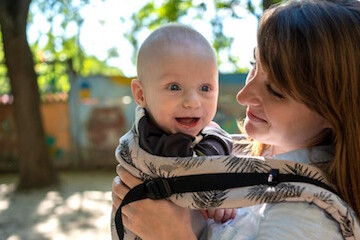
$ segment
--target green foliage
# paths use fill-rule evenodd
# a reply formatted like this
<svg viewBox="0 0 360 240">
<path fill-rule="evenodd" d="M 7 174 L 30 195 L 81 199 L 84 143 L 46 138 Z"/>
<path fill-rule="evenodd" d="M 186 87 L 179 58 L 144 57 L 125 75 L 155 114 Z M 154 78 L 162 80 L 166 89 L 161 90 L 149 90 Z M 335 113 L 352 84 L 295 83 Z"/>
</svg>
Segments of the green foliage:
<svg viewBox="0 0 360 240">
<path fill-rule="evenodd" d="M 267 9 L 268 8 L 272 5 L 288 1 L 286 0 L 263 0 L 262 7 L 263 9 Z"/>
<path fill-rule="evenodd" d="M 114 76 L 123 75 L 122 72 L 118 68 L 114 67 L 110 67 L 106 65 L 106 63 L 100 61 L 95 57 L 87 57 L 83 62 L 83 68 L 81 72 L 81 75 L 84 76 L 95 75 L 99 74 L 107 76 Z"/>
<path fill-rule="evenodd" d="M 77 42 L 77 38 L 73 37 L 68 39 L 61 39 L 61 46 L 60 50 L 55 50 L 56 48 L 52 43 L 48 43 L 44 48 L 40 48 L 36 42 L 31 48 L 35 58 L 35 69 L 38 75 L 38 81 L 41 94 L 61 92 L 68 92 L 70 89 L 69 73 L 70 69 L 83 76 L 102 74 L 103 75 L 121 75 L 122 73 L 119 69 L 108 67 L 105 62 L 100 61 L 95 57 L 86 55 L 81 49 Z M 53 39 L 52 35 L 49 39 Z"/>
<path fill-rule="evenodd" d="M 166 23 L 173 22 L 178 22 L 181 17 L 187 14 L 188 10 L 193 7 L 192 1 L 174 0 L 165 1 L 159 6 L 156 5 L 155 0 L 152 0 L 142 7 L 139 11 L 132 15 L 132 20 L 134 24 L 131 32 L 126 33 L 125 36 L 127 38 L 134 48 L 133 62 L 135 63 L 136 57 L 136 53 L 138 49 L 138 39 L 137 37 L 140 31 L 146 28 L 150 30 L 153 30 Z"/>
<path fill-rule="evenodd" d="M 195 5 L 192 1 L 173 0 L 157 5 L 155 0 L 152 0 L 141 8 L 139 11 L 132 15 L 132 19 L 134 23 L 131 31 L 126 34 L 126 36 L 134 48 L 134 53 L 137 53 L 139 43 L 137 37 L 140 32 L 145 29 L 153 30 L 158 27 L 166 23 L 173 22 L 181 22 L 181 18 L 187 14 L 191 10 L 198 13 L 194 18 L 201 19 L 204 12 L 207 11 L 209 3 L 205 1 Z M 213 36 L 213 46 L 218 55 L 218 62 L 221 66 L 221 62 L 219 56 L 222 51 L 225 51 L 228 56 L 229 60 L 237 70 L 241 71 L 245 70 L 237 67 L 238 59 L 230 54 L 230 48 L 234 39 L 231 38 L 225 35 L 223 31 L 223 21 L 225 16 L 230 16 L 234 18 L 241 18 L 236 13 L 235 8 L 241 4 L 241 0 L 214 0 L 216 11 L 214 18 L 210 22 L 212 26 Z M 255 8 L 250 0 L 248 0 L 248 8 L 250 12 L 255 13 Z M 133 59 L 135 64 L 136 54 L 134 54 Z"/>
<path fill-rule="evenodd" d="M 30 47 L 34 57 L 35 66 L 34 67 L 38 77 L 38 81 L 39 89 L 41 94 L 62 92 L 68 92 L 70 89 L 69 70 L 73 71 L 77 74 L 85 76 L 101 74 L 102 75 L 120 75 L 123 73 L 119 69 L 107 66 L 106 62 L 100 61 L 96 57 L 87 55 L 82 49 L 79 41 L 79 37 L 83 20 L 78 11 L 90 2 L 87 0 L 64 0 L 60 1 L 56 0 L 32 0 L 28 18 L 28 25 L 32 24 L 37 13 L 45 17 L 50 26 L 49 30 L 39 34 L 37 39 Z M 4 54 L 0 32 L 0 95 L 11 92 L 7 71 L 4 60 Z M 77 33 L 70 36 L 66 34 L 66 30 L 71 24 L 77 26 Z M 110 49 L 108 53 L 109 58 L 118 56 L 116 49 Z"/>
<path fill-rule="evenodd" d="M 153 30 L 163 24 L 171 22 L 181 22 L 181 18 L 186 15 L 191 10 L 197 12 L 196 16 L 193 18 L 202 19 L 203 12 L 207 11 L 209 2 L 205 1 L 195 4 L 191 1 L 173 0 L 167 1 L 159 5 L 155 4 L 159 1 L 152 0 L 142 7 L 139 11 L 132 15 L 132 19 L 134 24 L 130 32 L 125 35 L 134 48 L 134 52 L 137 52 L 139 43 L 137 37 L 140 32 L 145 29 Z M 223 33 L 223 26 L 224 18 L 230 16 L 236 19 L 241 18 L 235 10 L 240 7 L 246 7 L 247 10 L 258 18 L 262 12 L 262 2 L 258 5 L 254 5 L 253 0 L 246 0 L 245 5 L 243 0 L 214 0 L 213 3 L 216 10 L 215 15 L 210 22 L 212 26 L 213 36 L 213 46 L 219 56 L 221 52 L 225 51 L 228 57 L 228 62 L 232 63 L 235 69 L 241 72 L 249 70 L 247 69 L 239 68 L 238 63 L 239 59 L 235 56 L 231 55 L 230 48 L 234 40 Z M 267 0 L 272 4 L 282 2 L 281 0 Z M 218 56 L 218 62 L 220 66 L 222 64 Z M 136 55 L 134 54 L 133 58 L 134 64 Z"/>
<path fill-rule="evenodd" d="M 0 32 L 0 95 L 11 92 L 10 91 L 10 87 L 9 80 L 7 76 L 7 69 L 5 63 L 3 47 L 3 44 L 1 30 Z"/>
<path fill-rule="evenodd" d="M 241 5 L 243 1 L 239 0 L 215 0 L 214 3 L 215 3 L 215 7 L 218 11 L 225 10 L 229 11 L 232 17 L 235 18 L 241 18 L 237 13 L 235 9 Z M 258 9 L 259 11 L 260 6 L 255 6 L 252 0 L 247 0 L 246 3 L 246 7 L 249 12 L 258 17 L 259 17 Z"/>
<path fill-rule="evenodd" d="M 49 30 L 39 34 L 38 39 L 30 45 L 34 56 L 35 68 L 38 78 L 39 87 L 42 94 L 52 92 L 69 92 L 70 86 L 68 71 L 71 70 L 78 74 L 86 76 L 99 74 L 106 75 L 117 75 L 122 74 L 121 70 L 113 67 L 108 67 L 105 61 L 100 61 L 96 57 L 87 55 L 82 49 L 79 39 L 83 20 L 79 12 L 91 0 L 64 0 L 60 1 L 56 0 L 32 0 L 28 18 L 28 25 L 32 24 L 36 15 L 39 14 L 44 15 L 50 26 Z M 203 13 L 207 11 L 209 2 L 204 1 L 194 5 L 192 0 L 187 1 L 179 0 L 160 1 L 150 0 L 137 12 L 132 15 L 133 26 L 131 31 L 125 34 L 125 36 L 133 46 L 136 54 L 138 47 L 138 36 L 141 31 L 145 29 L 153 30 L 161 25 L 171 22 L 181 22 L 182 17 L 186 16 L 190 11 L 197 13 L 193 17 L 197 19 L 202 19 Z M 230 55 L 230 50 L 233 40 L 223 33 L 223 24 L 224 16 L 230 16 L 234 18 L 242 18 L 237 13 L 236 8 L 243 5 L 244 1 L 238 0 L 214 0 L 213 2 L 216 9 L 215 17 L 210 21 L 213 31 L 213 46 L 218 54 L 222 52 L 226 52 L 229 61 L 237 71 L 248 71 L 238 67 L 238 57 Z M 0 32 L 0 95 L 11 92 L 5 64 L 2 42 Z M 254 5 L 251 0 L 246 0 L 246 9 L 258 18 L 262 8 L 262 3 L 258 6 Z M 70 36 L 66 34 L 66 29 L 72 25 L 77 27 L 77 32 Z M 116 48 L 108 49 L 108 59 L 119 55 Z M 281 0 L 266 0 L 272 4 L 282 2 Z M 134 63 L 136 55 L 134 53 L 133 59 Z"/>
<path fill-rule="evenodd" d="M 36 74 L 38 74 L 38 81 L 41 94 L 47 93 L 66 92 L 70 91 L 69 70 L 73 71 L 78 74 L 82 74 L 85 72 L 92 72 L 85 68 L 84 61 L 88 62 L 96 61 L 96 59 L 87 57 L 80 47 L 79 40 L 79 35 L 83 20 L 79 13 L 80 9 L 90 2 L 87 0 L 81 0 L 77 1 L 67 0 L 60 1 L 54 0 L 33 0 L 29 14 L 28 24 L 31 25 L 35 14 L 42 14 L 50 25 L 49 31 L 39 34 L 39 37 L 31 47 L 34 57 Z M 75 24 L 78 30 L 76 34 L 71 36 L 66 35 L 66 30 L 70 24 Z M 46 43 L 44 45 L 44 39 Z"/>
</svg>

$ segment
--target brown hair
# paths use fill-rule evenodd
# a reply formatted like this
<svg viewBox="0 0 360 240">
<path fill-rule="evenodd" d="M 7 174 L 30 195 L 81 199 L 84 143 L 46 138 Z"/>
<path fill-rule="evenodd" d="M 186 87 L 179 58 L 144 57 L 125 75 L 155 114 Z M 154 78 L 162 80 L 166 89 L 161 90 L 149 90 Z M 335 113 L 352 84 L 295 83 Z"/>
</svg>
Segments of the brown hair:
<svg viewBox="0 0 360 240">
<path fill-rule="evenodd" d="M 333 182 L 346 202 L 353 207 L 358 216 L 360 215 L 360 93 L 360 2 L 353 0 L 346 1 L 304 0 L 302 1 L 293 1 L 283 5 L 276 6 L 266 11 L 260 21 L 258 33 L 258 47 L 259 59 L 269 78 L 280 90 L 287 93 L 292 97 L 324 117 L 332 126 L 330 137 L 326 138 L 334 147 L 334 159 L 325 169 Z"/>
</svg>

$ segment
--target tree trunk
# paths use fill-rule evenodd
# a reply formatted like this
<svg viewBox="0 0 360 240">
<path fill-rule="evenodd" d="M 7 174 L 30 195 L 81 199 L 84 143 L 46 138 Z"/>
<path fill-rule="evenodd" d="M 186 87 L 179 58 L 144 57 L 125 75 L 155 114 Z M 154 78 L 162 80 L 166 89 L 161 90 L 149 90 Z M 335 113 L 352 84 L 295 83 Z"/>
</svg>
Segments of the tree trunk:
<svg viewBox="0 0 360 240">
<path fill-rule="evenodd" d="M 17 132 L 17 136 L 19 156 L 19 172 L 20 176 L 18 188 L 31 188 L 51 185 L 57 182 L 57 177 L 51 160 L 50 160 L 45 140 L 45 136 L 40 111 L 40 99 L 33 59 L 26 37 L 26 30 L 28 11 L 31 0 L 1 0 L 0 5 L 0 20 L 5 56 L 5 62 L 7 67 L 10 80 L 11 90 L 14 97 L 14 114 Z"/>
</svg>

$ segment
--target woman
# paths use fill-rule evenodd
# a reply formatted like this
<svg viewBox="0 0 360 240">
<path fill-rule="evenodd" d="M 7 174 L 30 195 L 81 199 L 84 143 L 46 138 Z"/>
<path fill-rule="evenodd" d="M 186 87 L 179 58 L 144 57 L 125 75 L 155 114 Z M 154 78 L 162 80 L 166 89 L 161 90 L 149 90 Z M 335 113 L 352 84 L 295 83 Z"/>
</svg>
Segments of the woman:
<svg viewBox="0 0 360 240">
<path fill-rule="evenodd" d="M 246 86 L 238 93 L 237 99 L 240 104 L 247 106 L 247 116 L 244 123 L 246 134 L 253 140 L 253 154 L 281 159 L 288 159 L 316 165 L 327 173 L 332 183 L 336 185 L 342 198 L 360 215 L 360 162 L 358 156 L 360 152 L 360 43 L 360 2 L 354 0 L 342 1 L 302 0 L 275 7 L 265 12 L 260 22 L 258 33 L 258 45 L 255 55 L 256 61 L 247 78 Z M 285 202 L 257 206 L 240 209 L 236 218 L 231 223 L 222 225 L 209 223 L 208 238 L 221 239 L 305 239 L 342 239 L 337 223 L 327 217 L 321 209 L 306 203 L 293 203 Z M 123 221 L 125 226 L 143 239 L 196 239 L 190 224 L 189 210 L 181 208 L 168 201 L 143 200 L 129 204 L 123 208 Z M 119 167 L 118 172 L 122 182 L 118 177 L 114 179 L 113 190 L 114 210 L 118 207 L 126 192 L 141 182 Z"/>
</svg>

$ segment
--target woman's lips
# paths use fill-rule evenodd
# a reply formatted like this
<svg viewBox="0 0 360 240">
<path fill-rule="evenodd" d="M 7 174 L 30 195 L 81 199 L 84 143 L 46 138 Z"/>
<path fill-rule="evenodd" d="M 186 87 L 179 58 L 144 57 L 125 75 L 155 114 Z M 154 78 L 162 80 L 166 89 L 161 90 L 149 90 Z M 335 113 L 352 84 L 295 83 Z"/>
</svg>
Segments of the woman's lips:
<svg viewBox="0 0 360 240">
<path fill-rule="evenodd" d="M 256 122 L 266 122 L 265 120 L 257 116 L 250 111 L 248 109 L 247 114 L 247 116 L 251 121 Z"/>
</svg>

